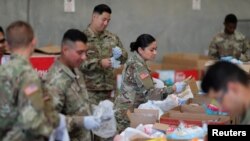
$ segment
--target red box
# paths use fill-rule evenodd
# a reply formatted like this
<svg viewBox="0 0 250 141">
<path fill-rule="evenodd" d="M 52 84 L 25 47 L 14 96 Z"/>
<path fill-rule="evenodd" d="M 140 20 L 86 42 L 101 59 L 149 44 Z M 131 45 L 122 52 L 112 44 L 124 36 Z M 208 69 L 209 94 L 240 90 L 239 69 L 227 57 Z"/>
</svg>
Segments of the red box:
<svg viewBox="0 0 250 141">
<path fill-rule="evenodd" d="M 49 69 L 54 62 L 54 61 L 56 57 L 57 56 L 49 55 L 45 55 L 43 56 L 32 56 L 30 59 L 30 61 L 33 67 L 38 73 L 39 76 L 42 77 L 46 75 Z"/>
<path fill-rule="evenodd" d="M 204 121 L 208 124 L 214 124 L 218 125 L 223 124 L 229 124 L 230 122 L 230 118 L 229 116 L 209 115 L 204 114 L 190 113 L 183 113 L 175 111 L 171 111 L 162 115 L 160 119 L 160 123 L 162 123 L 170 125 L 174 125 L 178 126 L 180 123 L 180 121 L 182 121 L 187 124 L 192 125 L 202 126 L 202 122 Z"/>
</svg>

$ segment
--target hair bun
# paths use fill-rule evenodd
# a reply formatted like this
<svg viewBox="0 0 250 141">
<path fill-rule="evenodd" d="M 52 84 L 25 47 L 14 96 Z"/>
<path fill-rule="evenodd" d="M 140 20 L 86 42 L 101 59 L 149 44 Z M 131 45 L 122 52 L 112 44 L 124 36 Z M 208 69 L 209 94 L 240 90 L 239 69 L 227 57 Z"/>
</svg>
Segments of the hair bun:
<svg viewBox="0 0 250 141">
<path fill-rule="evenodd" d="M 137 51 L 136 42 L 131 42 L 130 46 L 131 52 L 135 51 L 136 49 Z"/>
</svg>

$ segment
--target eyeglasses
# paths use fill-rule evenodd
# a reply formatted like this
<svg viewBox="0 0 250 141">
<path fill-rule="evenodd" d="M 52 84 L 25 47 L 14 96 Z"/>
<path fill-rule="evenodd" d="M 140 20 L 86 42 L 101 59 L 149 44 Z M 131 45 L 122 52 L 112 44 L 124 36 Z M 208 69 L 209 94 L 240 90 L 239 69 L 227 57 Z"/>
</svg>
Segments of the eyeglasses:
<svg viewBox="0 0 250 141">
<path fill-rule="evenodd" d="M 1 39 L 0 38 L 0 43 L 4 43 L 5 42 L 5 38 Z"/>
</svg>

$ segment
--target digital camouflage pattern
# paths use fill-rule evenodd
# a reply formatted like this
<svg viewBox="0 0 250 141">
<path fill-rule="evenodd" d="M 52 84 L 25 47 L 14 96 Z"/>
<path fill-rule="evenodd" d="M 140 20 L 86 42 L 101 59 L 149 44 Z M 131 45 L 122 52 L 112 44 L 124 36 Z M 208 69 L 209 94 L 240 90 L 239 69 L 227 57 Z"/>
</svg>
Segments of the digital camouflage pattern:
<svg viewBox="0 0 250 141">
<path fill-rule="evenodd" d="M 1 95 L 0 104 L 0 140 L 13 140 L 38 141 L 42 141 L 47 139 L 51 133 L 53 129 L 53 125 L 55 126 L 59 123 L 59 118 L 56 113 L 46 113 L 48 109 L 44 103 L 44 99 L 45 97 L 43 93 L 41 81 L 29 62 L 28 59 L 18 55 L 12 55 L 9 63 L 5 64 L 0 67 L 0 97 Z M 45 117 L 48 115 L 57 115 L 53 120 L 48 120 L 52 118 Z"/>
<path fill-rule="evenodd" d="M 90 131 L 89 131 L 84 128 L 83 121 L 83 116 L 88 116 L 90 113 L 90 109 L 89 105 L 88 96 L 85 84 L 84 79 L 81 73 L 78 69 L 74 69 L 74 72 L 69 68 L 63 64 L 57 59 L 52 66 L 46 76 L 45 84 L 45 88 L 53 98 L 54 106 L 56 107 L 57 111 L 65 115 L 66 116 L 67 128 L 68 129 L 71 141 L 87 141 L 91 140 L 90 133 Z"/>
<path fill-rule="evenodd" d="M 113 48 L 117 46 L 122 49 L 122 54 L 120 58 L 117 60 L 121 61 L 121 64 L 124 64 L 127 59 L 127 53 L 123 47 L 123 46 L 119 38 L 115 35 L 106 30 L 101 34 L 97 36 L 89 27 L 83 32 L 87 35 L 88 39 L 88 46 L 89 48 L 87 54 L 87 60 L 85 60 L 82 64 L 80 68 L 84 75 L 84 76 L 86 83 L 87 89 L 90 91 L 110 91 L 114 90 L 115 86 L 115 82 L 114 69 L 112 68 L 105 68 L 107 69 L 102 68 L 101 63 L 100 64 L 101 59 L 108 58 L 112 57 L 112 48 Z"/>
<path fill-rule="evenodd" d="M 120 95 L 116 98 L 115 102 L 116 108 L 118 112 L 116 112 L 116 116 L 118 124 L 118 128 L 120 132 L 121 131 L 123 130 L 127 127 L 129 127 L 129 123 L 128 119 L 126 115 L 128 109 L 134 110 L 132 109 L 137 108 L 138 108 L 139 105 L 146 102 L 150 99 L 162 99 L 166 98 L 167 94 L 170 94 L 174 92 L 172 88 L 173 87 L 156 88 L 154 87 L 154 83 L 147 65 L 141 56 L 137 53 L 135 51 L 125 64 L 122 75 L 122 82 L 121 86 Z"/>
<path fill-rule="evenodd" d="M 247 110 L 246 108 L 246 111 L 242 119 L 241 124 L 246 125 L 250 125 L 250 108 L 249 106 Z"/>
<path fill-rule="evenodd" d="M 250 47 L 249 43 L 246 39 L 244 35 L 239 32 L 235 31 L 235 33 L 231 35 L 226 34 L 224 31 L 222 32 L 217 34 L 213 39 L 210 44 L 209 49 L 209 55 L 216 59 L 220 59 L 220 57 L 231 56 L 242 61 L 249 61 L 249 56 L 247 53 L 247 52 Z"/>
</svg>

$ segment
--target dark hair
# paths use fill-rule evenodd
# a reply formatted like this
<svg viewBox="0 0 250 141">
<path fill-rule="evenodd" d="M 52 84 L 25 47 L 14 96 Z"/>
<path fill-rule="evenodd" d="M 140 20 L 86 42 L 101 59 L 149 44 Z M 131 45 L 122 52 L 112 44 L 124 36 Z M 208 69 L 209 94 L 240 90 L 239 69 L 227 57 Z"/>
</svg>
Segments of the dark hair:
<svg viewBox="0 0 250 141">
<path fill-rule="evenodd" d="M 224 22 L 225 23 L 230 23 L 237 24 L 238 21 L 236 16 L 233 14 L 229 14 L 227 15 L 226 16 Z"/>
<path fill-rule="evenodd" d="M 4 31 L 2 27 L 0 25 L 0 33 L 1 31 L 4 35 Z"/>
<path fill-rule="evenodd" d="M 107 12 L 107 13 L 111 14 L 112 12 L 111 8 L 107 5 L 105 4 L 100 4 L 96 6 L 95 7 L 93 11 L 93 13 L 97 13 L 101 15 L 103 12 Z"/>
<path fill-rule="evenodd" d="M 155 39 L 152 35 L 148 34 L 143 34 L 141 35 L 137 38 L 135 42 L 131 42 L 130 46 L 131 50 L 131 52 L 137 51 L 138 53 L 138 49 L 140 46 L 143 50 L 145 48 L 150 44 L 155 41 Z"/>
<path fill-rule="evenodd" d="M 87 36 L 82 32 L 76 29 L 70 29 L 66 31 L 63 36 L 62 43 L 66 41 L 71 41 L 73 42 L 80 41 L 86 44 L 87 42 Z"/>
<path fill-rule="evenodd" d="M 14 48 L 23 46 L 27 46 L 30 42 L 31 43 L 34 37 L 34 32 L 31 26 L 27 22 L 21 21 L 17 21 L 12 23 L 7 27 L 6 33 L 7 41 L 10 46 L 10 47 Z"/>
<path fill-rule="evenodd" d="M 207 93 L 211 88 L 217 92 L 221 90 L 226 91 L 227 91 L 227 86 L 228 82 L 238 82 L 243 85 L 246 86 L 248 86 L 249 82 L 249 77 L 247 73 L 236 65 L 229 62 L 221 61 L 220 61 L 209 67 L 205 75 L 202 80 L 201 87 L 203 91 Z"/>
</svg>

